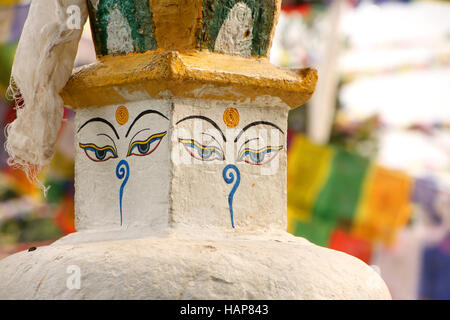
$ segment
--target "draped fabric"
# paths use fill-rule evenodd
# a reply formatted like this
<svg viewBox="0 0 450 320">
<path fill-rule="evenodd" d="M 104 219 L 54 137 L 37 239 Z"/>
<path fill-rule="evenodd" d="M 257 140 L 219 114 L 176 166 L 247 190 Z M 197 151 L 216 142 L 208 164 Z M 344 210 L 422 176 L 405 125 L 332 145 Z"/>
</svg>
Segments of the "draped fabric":
<svg viewBox="0 0 450 320">
<path fill-rule="evenodd" d="M 50 163 L 63 117 L 64 103 L 59 93 L 63 88 L 71 75 L 82 30 L 88 14 L 86 0 L 46 0 L 44 1 L 32 1 L 29 12 L 17 49 L 12 70 L 9 97 L 14 99 L 17 112 L 17 119 L 6 127 L 7 140 L 5 146 L 9 155 L 8 164 L 14 166 L 21 167 L 31 180 L 37 180 L 37 174 L 42 168 Z"/>
</svg>

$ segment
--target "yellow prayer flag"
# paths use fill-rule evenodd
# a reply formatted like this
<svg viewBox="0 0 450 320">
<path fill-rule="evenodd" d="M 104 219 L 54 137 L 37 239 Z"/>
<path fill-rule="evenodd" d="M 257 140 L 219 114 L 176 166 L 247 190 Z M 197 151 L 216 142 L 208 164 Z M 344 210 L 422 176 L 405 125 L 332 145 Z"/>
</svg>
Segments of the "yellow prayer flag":
<svg viewBox="0 0 450 320">
<path fill-rule="evenodd" d="M 304 222 L 309 221 L 311 217 L 314 204 L 320 191 L 325 183 L 328 177 L 334 152 L 332 147 L 315 145 L 309 142 L 305 136 L 301 135 L 296 135 L 293 139 L 289 151 L 288 160 L 287 177 L 288 183 L 287 187 L 288 201 L 288 217 L 297 219 Z"/>
<path fill-rule="evenodd" d="M 398 229 L 406 224 L 410 218 L 411 210 L 411 200 L 412 182 L 410 177 L 402 173 L 394 171 L 373 165 L 369 173 L 365 183 L 363 193 L 359 203 L 352 233 L 356 236 L 369 241 L 379 241 L 387 244 L 391 244 L 395 241 L 395 237 Z"/>
</svg>

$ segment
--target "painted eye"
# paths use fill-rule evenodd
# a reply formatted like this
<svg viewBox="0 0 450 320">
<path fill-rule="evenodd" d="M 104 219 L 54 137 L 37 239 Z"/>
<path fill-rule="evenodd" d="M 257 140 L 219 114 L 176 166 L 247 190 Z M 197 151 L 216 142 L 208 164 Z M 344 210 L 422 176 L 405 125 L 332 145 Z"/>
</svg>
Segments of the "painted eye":
<svg viewBox="0 0 450 320">
<path fill-rule="evenodd" d="M 238 161 L 243 161 L 250 164 L 257 165 L 261 165 L 270 162 L 279 152 L 279 151 L 283 149 L 283 146 L 273 147 L 275 146 L 268 146 L 259 150 L 255 150 L 250 148 L 246 148 L 241 152 L 239 156 Z"/>
<path fill-rule="evenodd" d="M 156 150 L 159 145 L 164 137 L 167 133 L 168 132 L 163 132 L 161 133 L 155 134 L 151 136 L 146 140 L 142 141 L 136 141 L 131 144 L 129 148 L 129 150 L 127 156 L 133 156 L 131 155 L 140 156 L 145 156 L 150 154 L 155 150 Z"/>
<path fill-rule="evenodd" d="M 224 155 L 221 149 L 215 146 L 205 146 L 192 139 L 181 139 L 180 137 L 179 142 L 184 145 L 185 149 L 189 152 L 190 155 L 196 159 L 203 161 L 224 160 Z"/>
<path fill-rule="evenodd" d="M 85 152 L 89 159 L 90 159 L 96 162 L 103 162 L 113 158 L 117 158 L 117 154 L 115 150 L 112 146 L 99 147 L 94 144 L 79 144 L 80 148 L 84 149 Z"/>
</svg>

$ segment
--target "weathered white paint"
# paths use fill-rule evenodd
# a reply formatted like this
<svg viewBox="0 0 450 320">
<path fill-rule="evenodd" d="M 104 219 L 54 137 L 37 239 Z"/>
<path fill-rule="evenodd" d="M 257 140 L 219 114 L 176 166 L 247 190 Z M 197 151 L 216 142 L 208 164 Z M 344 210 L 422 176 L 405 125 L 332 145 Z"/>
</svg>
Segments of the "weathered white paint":
<svg viewBox="0 0 450 320">
<path fill-rule="evenodd" d="M 75 118 L 75 126 L 76 132 L 87 121 L 93 118 L 100 117 L 109 121 L 116 129 L 120 139 L 116 137 L 112 129 L 106 124 L 99 122 L 92 122 L 83 127 L 76 135 L 75 144 L 76 153 L 75 164 L 75 209 L 77 230 L 90 229 L 104 229 L 120 227 L 120 189 L 123 181 L 116 176 L 116 171 L 119 161 L 126 160 L 130 168 L 129 178 L 123 190 L 122 210 L 123 214 L 123 228 L 151 226 L 167 227 L 168 220 L 169 170 L 168 162 L 170 137 L 169 128 L 169 121 L 156 114 L 148 114 L 139 119 L 130 132 L 128 137 L 124 137 L 137 115 L 146 110 L 156 110 L 169 117 L 169 102 L 162 100 L 148 100 L 144 101 L 128 103 L 129 119 L 125 125 L 119 125 L 116 120 L 115 113 L 118 106 L 110 106 L 99 108 L 90 108 L 77 110 Z M 133 141 L 144 141 L 153 134 L 166 131 L 168 132 L 154 152 L 146 156 L 127 156 L 128 149 Z M 88 158 L 84 150 L 78 145 L 92 143 L 99 147 L 110 145 L 117 147 L 118 158 L 112 159 L 102 162 L 95 162 Z M 140 130 L 145 130 L 140 133 L 136 135 Z"/>
<path fill-rule="evenodd" d="M 128 23 L 121 13 L 119 9 L 114 8 L 110 11 L 110 15 L 108 20 L 107 33 L 108 34 L 107 43 L 108 53 L 119 53 L 123 54 L 132 52 L 134 50 L 133 39 L 131 33 L 131 29 Z"/>
<path fill-rule="evenodd" d="M 278 97 L 268 95 L 265 95 L 254 98 L 254 99 L 250 98 L 246 98 L 239 101 L 240 104 L 251 104 L 255 106 L 255 107 L 264 108 L 268 108 L 275 107 L 279 109 L 279 113 L 287 113 L 290 111 L 290 107 L 285 103 Z"/>
<path fill-rule="evenodd" d="M 303 239 L 287 235 L 268 234 L 256 236 L 232 236 L 228 238 L 207 234 L 215 239 L 192 239 L 190 235 L 181 234 L 169 237 L 71 244 L 41 247 L 31 252 L 24 251 L 0 261 L 0 299 L 390 299 L 389 291 L 377 273 L 361 261 L 344 253 L 316 246 Z M 69 289 L 67 284 L 76 274 L 67 272 L 71 270 L 80 270 L 79 289 Z"/>
<path fill-rule="evenodd" d="M 116 126 L 120 139 L 116 138 L 112 129 L 105 124 L 98 122 L 87 124 L 76 136 L 76 188 L 75 201 L 77 230 L 107 229 L 120 227 L 120 190 L 123 180 L 117 179 L 116 172 L 119 161 L 125 159 L 130 166 L 130 177 L 123 190 L 122 208 L 123 228 L 136 228 L 146 226 L 158 229 L 167 227 L 169 220 L 174 228 L 180 225 L 195 227 L 200 225 L 232 230 L 228 197 L 234 185 L 225 183 L 223 176 L 224 167 L 229 164 L 235 164 L 240 172 L 240 184 L 233 198 L 233 214 L 236 228 L 251 230 L 276 226 L 285 231 L 286 225 L 286 138 L 287 112 L 280 112 L 279 106 L 262 108 L 255 104 L 239 104 L 221 101 L 194 99 L 175 99 L 171 100 L 149 100 L 125 104 L 131 114 L 128 123 L 122 126 L 117 123 L 115 117 L 116 106 L 82 109 L 76 112 L 75 126 L 77 131 L 89 119 L 100 117 L 105 119 Z M 126 156 L 133 134 L 144 128 L 151 128 L 133 139 L 143 141 L 150 133 L 169 131 L 155 152 L 145 157 Z M 193 158 L 178 138 L 193 139 L 204 145 L 215 146 L 223 151 L 224 160 L 204 161 Z M 279 146 L 283 147 L 270 162 L 263 165 L 250 164 L 239 160 L 239 153 L 245 148 L 260 149 L 267 146 Z M 80 144 L 92 143 L 99 147 L 110 145 L 117 147 L 118 158 L 100 162 L 91 161 Z M 240 115 L 239 125 L 231 130 L 223 121 L 223 113 L 229 107 L 237 108 Z M 125 134 L 137 115 L 147 109 L 158 110 L 172 119 L 171 123 L 158 115 L 149 115 L 141 119 L 126 139 Z M 266 125 L 255 126 L 241 135 L 235 144 L 235 139 L 245 126 L 252 122 L 269 119 L 285 133 Z M 217 130 L 207 121 L 195 119 L 176 124 L 180 119 L 194 115 L 203 115 L 214 121 L 222 130 Z M 220 131 L 224 133 L 227 143 L 223 141 Z M 212 136 L 203 135 L 204 131 Z M 205 217 L 205 210 L 209 212 Z"/>
<path fill-rule="evenodd" d="M 211 84 L 206 84 L 198 88 L 190 91 L 188 94 L 192 94 L 195 98 L 201 99 L 202 98 L 206 95 L 213 95 L 218 97 L 222 97 L 229 96 L 231 95 L 241 99 L 246 97 L 242 94 L 236 91 L 234 88 L 230 87 L 224 87 L 218 88 Z"/>
<path fill-rule="evenodd" d="M 125 88 L 120 88 L 114 87 L 114 90 L 118 93 L 125 99 L 131 102 L 134 101 L 138 101 L 147 100 L 151 99 L 151 97 L 146 90 L 139 90 L 131 92 Z"/>
<path fill-rule="evenodd" d="M 253 35 L 253 23 L 252 12 L 248 5 L 242 2 L 239 2 L 231 9 L 220 30 L 215 43 L 215 51 L 223 53 L 239 55 L 246 57 L 251 56 Z"/>
<path fill-rule="evenodd" d="M 221 101 L 194 99 L 175 99 L 172 121 L 174 128 L 172 135 L 172 162 L 173 160 L 171 199 L 171 220 L 176 224 L 221 228 L 227 230 L 232 230 L 228 196 L 234 184 L 228 184 L 224 181 L 223 172 L 226 165 L 233 164 L 237 166 L 240 172 L 240 182 L 233 199 L 234 222 L 237 229 L 252 230 L 263 228 L 277 227 L 281 230 L 286 230 L 286 142 L 287 112 L 280 112 L 280 108 L 263 108 L 250 104 L 244 105 Z M 200 143 L 221 148 L 225 154 L 225 160 L 203 161 L 191 157 L 182 144 L 178 142 L 179 138 L 194 139 Z M 238 160 L 239 151 L 246 146 L 258 150 L 268 145 L 273 146 L 283 146 L 283 150 L 278 153 L 272 161 L 262 165 L 254 165 Z M 223 120 L 223 113 L 229 107 L 234 107 L 240 112 L 240 124 L 234 129 L 227 128 Z M 233 142 L 243 128 L 250 123 L 268 119 L 282 129 L 284 134 L 270 126 L 264 125 L 254 126 L 238 139 L 237 143 Z M 219 130 L 206 121 L 195 119 L 184 121 L 177 126 L 177 122 L 190 115 L 199 115 L 208 117 L 216 123 L 224 134 L 228 142 L 224 142 Z M 202 134 L 204 131 L 213 136 L 215 140 Z M 249 139 L 260 139 L 246 144 Z"/>
</svg>

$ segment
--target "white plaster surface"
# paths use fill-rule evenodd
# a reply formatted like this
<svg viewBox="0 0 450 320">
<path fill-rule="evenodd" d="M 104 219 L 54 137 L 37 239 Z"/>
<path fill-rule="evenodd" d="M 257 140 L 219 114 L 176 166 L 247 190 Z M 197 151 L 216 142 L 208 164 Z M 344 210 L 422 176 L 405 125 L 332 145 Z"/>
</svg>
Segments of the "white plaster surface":
<svg viewBox="0 0 450 320">
<path fill-rule="evenodd" d="M 147 100 L 151 99 L 151 96 L 144 90 L 139 90 L 131 92 L 124 88 L 122 88 L 114 87 L 114 90 L 118 93 L 125 99 L 129 100 L 130 102 L 133 101 L 140 101 Z"/>
<path fill-rule="evenodd" d="M 75 148 L 76 152 L 75 165 L 75 204 L 76 226 L 77 230 L 94 229 L 107 229 L 120 227 L 120 189 L 124 180 L 117 177 L 116 170 L 120 160 L 126 160 L 129 165 L 129 178 L 123 190 L 122 207 L 122 214 L 123 228 L 150 227 L 166 228 L 168 224 L 169 166 L 169 146 L 170 140 L 169 121 L 156 114 L 148 114 L 140 118 L 135 124 L 131 130 L 128 137 L 125 136 L 135 118 L 141 113 L 147 110 L 157 110 L 169 118 L 169 102 L 165 100 L 146 100 L 138 102 L 132 102 L 125 104 L 129 113 L 129 121 L 122 126 L 117 123 L 115 114 L 118 106 L 110 106 L 99 108 L 89 108 L 77 110 L 75 117 L 75 128 L 76 132 L 88 120 L 99 117 L 107 120 L 115 127 L 119 136 L 118 140 L 113 131 L 108 125 L 101 122 L 92 122 L 83 127 L 75 136 Z M 132 142 L 145 140 L 154 134 L 166 131 L 167 135 L 163 138 L 157 149 L 147 156 L 126 156 Z M 117 158 L 113 158 L 103 162 L 96 162 L 89 159 L 84 150 L 78 144 L 93 143 L 100 148 L 109 145 L 117 148 Z"/>
<path fill-rule="evenodd" d="M 313 245 L 304 239 L 285 234 L 249 235 L 235 235 L 231 238 L 221 238 L 214 234 L 202 240 L 195 238 L 179 232 L 168 237 L 71 244 L 55 244 L 29 252 L 25 251 L 8 257 L 0 261 L 0 299 L 391 299 L 387 287 L 375 271 L 360 260 L 343 253 Z M 80 272 L 79 289 L 73 287 L 73 269 Z"/>
<path fill-rule="evenodd" d="M 246 97 L 242 94 L 236 91 L 234 88 L 230 87 L 224 87 L 218 88 L 211 84 L 206 84 L 198 88 L 193 90 L 188 93 L 195 95 L 194 96 L 194 97 L 200 99 L 207 95 L 225 96 L 234 96 L 237 98 L 244 98 Z"/>
<path fill-rule="evenodd" d="M 223 170 L 228 164 L 236 165 L 240 173 L 240 183 L 232 199 L 233 221 L 236 228 L 250 230 L 275 227 L 286 230 L 286 136 L 288 107 L 271 97 L 261 97 L 256 101 L 233 102 L 197 99 L 178 99 L 148 100 L 124 104 L 129 109 L 129 122 L 121 126 L 116 122 L 115 113 L 117 106 L 81 109 L 76 112 L 75 127 L 77 131 L 88 120 L 99 117 L 107 120 L 117 128 L 120 140 L 116 138 L 112 129 L 104 123 L 93 121 L 76 134 L 75 199 L 76 230 L 108 230 L 120 227 L 120 200 L 119 193 L 123 180 L 117 178 L 116 171 L 120 159 L 129 162 L 130 177 L 124 188 L 122 202 L 122 229 L 150 228 L 156 230 L 178 225 L 213 227 L 228 229 L 232 228 L 229 200 L 229 196 L 234 184 L 227 184 L 223 177 Z M 203 161 L 193 158 L 178 138 L 193 139 L 204 145 L 215 146 L 222 150 L 225 158 L 212 161 Z M 159 146 L 153 153 L 144 157 L 126 155 L 132 140 L 145 140 L 150 133 L 168 132 Z M 257 150 L 268 146 L 278 146 L 283 148 L 271 160 L 262 165 L 249 164 L 239 159 L 240 151 L 247 147 Z M 80 144 L 93 143 L 99 147 L 114 144 L 118 150 L 118 158 L 100 162 L 91 161 Z M 223 112 L 230 107 L 239 110 L 239 123 L 235 128 L 229 129 L 223 121 Z M 127 138 L 125 134 L 136 116 L 147 109 L 157 110 L 167 116 L 171 121 L 156 115 L 148 115 L 140 119 Z M 244 127 L 255 121 L 269 121 L 280 128 L 283 132 L 269 125 L 262 124 L 251 128 L 234 141 Z M 178 124 L 179 120 L 190 116 L 204 116 L 215 122 L 220 130 L 216 129 L 210 122 L 197 119 L 188 120 Z M 133 138 L 134 134 L 145 128 L 151 129 Z M 225 135 L 227 142 L 223 140 L 221 132 Z"/>
<path fill-rule="evenodd" d="M 262 108 L 257 104 L 248 104 L 196 99 L 175 99 L 172 120 L 173 129 L 172 138 L 172 159 L 171 220 L 174 224 L 183 224 L 195 226 L 213 226 L 228 229 L 232 227 L 228 197 L 234 184 L 227 184 L 223 177 L 223 169 L 229 164 L 236 165 L 240 173 L 240 183 L 233 197 L 234 224 L 237 229 L 255 230 L 260 228 L 275 227 L 286 231 L 286 150 L 287 106 L 285 110 L 279 106 Z M 178 142 L 179 138 L 196 140 L 204 145 L 216 146 L 224 151 L 225 160 L 204 161 L 191 157 L 182 144 Z M 284 148 L 270 161 L 260 166 L 240 161 L 239 156 L 241 150 L 247 147 L 257 150 L 269 146 L 280 146 Z M 237 127 L 231 129 L 227 127 L 223 120 L 224 111 L 229 107 L 238 109 L 240 119 Z M 269 121 L 279 127 L 283 133 L 269 125 L 263 124 L 252 127 L 239 137 L 238 141 L 234 141 L 245 126 L 257 121 Z M 196 119 L 187 120 L 177 124 L 181 120 L 192 115 L 207 117 L 215 122 L 221 130 L 217 129 L 207 121 Z M 200 134 L 204 132 L 210 134 L 214 139 Z M 220 131 L 225 135 L 225 143 Z"/>
</svg>

